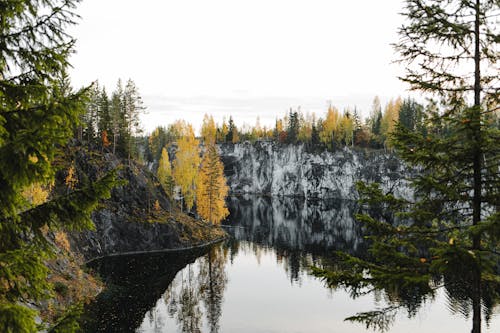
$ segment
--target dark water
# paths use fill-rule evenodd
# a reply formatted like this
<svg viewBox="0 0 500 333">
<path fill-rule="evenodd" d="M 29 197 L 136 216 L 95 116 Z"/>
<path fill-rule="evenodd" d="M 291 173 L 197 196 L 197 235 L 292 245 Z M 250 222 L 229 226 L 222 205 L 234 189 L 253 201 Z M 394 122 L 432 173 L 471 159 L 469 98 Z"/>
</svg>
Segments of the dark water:
<svg viewBox="0 0 500 333">
<path fill-rule="evenodd" d="M 229 203 L 231 213 L 227 229 L 232 236 L 231 240 L 203 250 L 180 253 L 153 254 L 106 258 L 95 263 L 94 267 L 110 287 L 86 310 L 85 332 L 331 332 L 367 332 L 363 325 L 344 321 L 345 318 L 361 311 L 373 310 L 390 304 L 387 295 L 381 292 L 353 299 L 348 291 L 327 289 L 322 282 L 310 274 L 310 266 L 328 264 L 330 252 L 340 250 L 360 255 L 365 251 L 362 233 L 352 217 L 353 203 L 339 201 L 308 203 L 296 200 L 244 197 L 231 199 Z M 434 296 L 419 304 L 418 311 L 410 318 L 405 310 L 398 312 L 389 332 L 470 332 L 471 320 L 448 296 L 444 290 L 438 290 Z M 500 317 L 494 315 L 484 332 L 500 332 Z"/>
</svg>

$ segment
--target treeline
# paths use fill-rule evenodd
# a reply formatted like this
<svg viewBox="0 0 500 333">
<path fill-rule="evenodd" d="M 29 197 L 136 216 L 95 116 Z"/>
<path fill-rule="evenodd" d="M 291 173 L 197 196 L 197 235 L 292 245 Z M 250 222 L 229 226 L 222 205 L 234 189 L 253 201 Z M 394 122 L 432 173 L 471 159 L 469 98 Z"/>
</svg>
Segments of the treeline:
<svg viewBox="0 0 500 333">
<path fill-rule="evenodd" d="M 283 117 L 276 120 L 274 128 L 268 128 L 261 126 L 258 119 L 254 127 L 245 126 L 240 130 L 233 130 L 237 134 L 227 135 L 225 131 L 227 127 L 224 122 L 218 129 L 220 142 L 236 142 L 240 140 L 251 141 L 264 140 L 290 144 L 301 143 L 308 144 L 326 149 L 333 150 L 338 147 L 347 146 L 353 146 L 373 148 L 382 148 L 388 145 L 387 139 L 398 121 L 415 130 L 425 130 L 425 111 L 423 106 L 412 99 L 403 100 L 399 98 L 392 100 L 382 108 L 379 98 L 375 96 L 369 117 L 363 121 L 357 108 L 348 108 L 342 111 L 331 104 L 323 117 L 318 117 L 313 113 L 304 113 L 300 109 L 295 110 L 291 109 Z"/>
<path fill-rule="evenodd" d="M 377 149 L 391 147 L 388 138 L 398 122 L 410 129 L 425 134 L 429 127 L 426 123 L 430 116 L 437 111 L 436 105 L 431 103 L 424 107 L 411 98 L 405 99 L 398 98 L 389 102 L 382 108 L 379 98 L 375 96 L 369 117 L 363 121 L 357 108 L 340 111 L 335 106 L 329 106 L 325 115 L 319 118 L 313 113 L 304 113 L 300 109 L 295 110 L 291 109 L 281 118 L 276 119 L 274 127 L 261 126 L 259 117 L 254 126 L 243 125 L 241 129 L 237 127 L 232 117 L 223 120 L 221 124 L 216 124 L 212 116 L 205 115 L 201 129 L 201 137 L 214 136 L 216 143 L 236 143 L 246 141 L 271 141 L 288 144 L 304 143 L 318 148 L 331 150 L 344 146 L 353 146 Z M 179 120 L 165 127 L 161 126 L 156 128 L 148 137 L 148 143 L 144 150 L 146 161 L 157 161 L 160 157 L 162 148 L 170 143 L 175 142 L 181 137 L 182 129 L 188 126 L 186 122 Z"/>
<path fill-rule="evenodd" d="M 136 85 L 130 78 L 124 86 L 120 78 L 115 89 L 109 97 L 105 88 L 100 86 L 98 82 L 95 82 L 88 92 L 86 110 L 81 119 L 80 124 L 75 134 L 80 141 L 85 142 L 90 145 L 94 144 L 111 150 L 114 153 L 122 157 L 140 159 L 140 137 L 142 130 L 139 117 L 145 110 L 143 102 Z"/>
<path fill-rule="evenodd" d="M 391 136 L 398 124 L 413 132 L 426 136 L 429 132 L 445 135 L 449 132 L 446 124 L 438 119 L 447 111 L 439 108 L 437 103 L 432 101 L 424 105 L 411 98 L 399 98 L 391 100 L 382 108 L 379 98 L 375 97 L 368 117 L 363 122 L 357 108 L 348 108 L 342 111 L 331 105 L 324 116 L 317 118 L 314 113 L 304 113 L 299 109 L 295 110 L 291 109 L 281 118 L 276 119 L 274 128 L 262 127 L 258 117 L 254 126 L 243 125 L 241 129 L 237 128 L 231 116 L 227 123 L 224 119 L 222 123 L 215 125 L 211 116 L 205 116 L 201 131 L 202 138 L 205 131 L 215 131 L 216 143 L 235 143 L 243 141 L 271 141 L 288 144 L 300 143 L 323 149 L 333 150 L 340 147 L 346 146 L 379 149 L 383 148 L 392 149 Z M 168 141 L 175 136 L 175 126 L 156 130 L 149 139 L 158 140 L 154 137 L 164 132 Z M 499 118 L 497 113 L 493 113 L 490 117 L 491 125 L 499 127 Z"/>
</svg>

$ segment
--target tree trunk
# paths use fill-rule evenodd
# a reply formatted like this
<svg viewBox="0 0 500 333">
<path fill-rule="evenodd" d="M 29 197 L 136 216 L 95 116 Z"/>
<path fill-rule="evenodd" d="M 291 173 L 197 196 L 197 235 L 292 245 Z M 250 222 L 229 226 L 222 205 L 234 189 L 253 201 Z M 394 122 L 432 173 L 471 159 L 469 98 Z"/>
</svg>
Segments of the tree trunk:
<svg viewBox="0 0 500 333">
<path fill-rule="evenodd" d="M 475 23 L 474 30 L 475 42 L 474 61 L 475 65 L 474 94 L 474 105 L 472 113 L 473 138 L 474 142 L 473 163 L 473 200 L 472 204 L 473 208 L 473 225 L 477 225 L 481 219 L 482 183 L 481 175 L 482 163 L 481 154 L 482 156 L 481 145 L 481 124 L 480 120 L 481 114 L 481 83 L 480 62 L 481 58 L 480 51 L 480 0 L 476 0 L 475 9 Z M 473 309 L 473 324 L 472 333 L 481 333 L 481 268 L 478 264 L 475 269 L 473 281 L 473 293 L 472 297 Z M 472 238 L 472 246 L 473 250 L 479 250 L 481 246 L 481 234 L 475 234 Z"/>
<path fill-rule="evenodd" d="M 473 322 L 472 333 L 481 333 L 481 272 L 478 266 L 475 273 L 474 271 L 473 285 L 472 290 L 473 288 L 472 302 L 473 318 Z"/>
</svg>

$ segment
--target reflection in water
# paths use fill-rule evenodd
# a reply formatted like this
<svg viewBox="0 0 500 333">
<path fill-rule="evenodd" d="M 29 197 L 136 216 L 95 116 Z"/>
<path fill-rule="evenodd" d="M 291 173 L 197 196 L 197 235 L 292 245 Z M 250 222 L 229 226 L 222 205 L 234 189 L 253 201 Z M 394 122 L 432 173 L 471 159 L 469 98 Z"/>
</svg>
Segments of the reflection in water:
<svg viewBox="0 0 500 333">
<path fill-rule="evenodd" d="M 192 252 L 174 253 L 148 254 L 102 258 L 89 266 L 98 273 L 106 284 L 106 290 L 98 296 L 96 300 L 88 306 L 82 319 L 83 331 L 88 333 L 103 332 L 133 332 L 141 323 L 147 311 L 154 307 L 157 301 L 168 287 L 178 272 L 191 263 L 198 257 L 203 254 L 203 250 L 190 251 Z"/>
<path fill-rule="evenodd" d="M 305 250 L 309 252 L 324 253 L 333 249 L 351 252 L 360 250 L 362 240 L 361 231 L 353 216 L 356 208 L 356 202 L 336 200 L 310 201 L 286 197 L 282 198 L 272 197 L 243 196 L 241 197 L 230 197 L 228 204 L 230 215 L 226 223 L 231 228 L 230 233 L 238 240 L 246 240 L 273 247 L 297 250 Z"/>
<path fill-rule="evenodd" d="M 302 269 L 308 269 L 311 265 L 317 263 L 319 257 L 328 256 L 335 250 L 361 255 L 365 250 L 361 228 L 354 218 L 356 203 L 351 201 L 333 200 L 308 201 L 302 199 L 286 197 L 266 197 L 246 195 L 230 198 L 228 204 L 230 215 L 225 223 L 226 229 L 233 238 L 240 241 L 249 241 L 262 246 L 253 246 L 257 257 L 263 246 L 272 247 L 277 253 L 278 259 L 285 265 L 285 269 L 290 275 L 291 280 L 298 280 Z"/>
<path fill-rule="evenodd" d="M 161 329 L 168 329 L 167 322 L 175 320 L 178 332 L 188 333 L 195 332 L 208 332 L 215 333 L 219 331 L 220 325 L 219 321 L 222 314 L 222 307 L 224 291 L 228 280 L 225 268 L 228 257 L 227 246 L 213 246 L 207 254 L 197 260 L 195 264 L 190 265 L 176 276 L 154 308 L 147 313 L 137 332 L 168 332 Z"/>
<path fill-rule="evenodd" d="M 390 328 L 394 332 L 467 332 L 469 324 L 462 316 L 451 316 L 447 305 L 456 311 L 468 313 L 456 297 L 450 302 L 445 301 L 448 295 L 441 289 L 425 294 L 399 286 L 377 290 L 374 295 L 361 295 L 366 290 L 360 289 L 355 298 L 352 290 L 326 288 L 322 282 L 310 274 L 310 266 L 334 267 L 335 261 L 328 255 L 337 249 L 360 255 L 364 249 L 361 232 L 352 218 L 352 203 L 338 202 L 310 204 L 287 199 L 250 198 L 231 198 L 231 226 L 227 228 L 233 239 L 205 250 L 182 254 L 177 253 L 108 258 L 97 262 L 94 267 L 107 283 L 108 289 L 88 308 L 84 324 L 85 332 L 138 332 L 143 333 L 190 332 L 245 332 L 356 332 L 365 331 L 364 326 L 343 321 L 345 318 L 358 312 L 402 304 L 411 305 L 406 315 L 394 314 L 395 324 Z M 487 332 L 497 332 L 500 327 L 500 321 L 494 317 Z M 408 319 L 410 313 L 421 320 Z"/>
</svg>

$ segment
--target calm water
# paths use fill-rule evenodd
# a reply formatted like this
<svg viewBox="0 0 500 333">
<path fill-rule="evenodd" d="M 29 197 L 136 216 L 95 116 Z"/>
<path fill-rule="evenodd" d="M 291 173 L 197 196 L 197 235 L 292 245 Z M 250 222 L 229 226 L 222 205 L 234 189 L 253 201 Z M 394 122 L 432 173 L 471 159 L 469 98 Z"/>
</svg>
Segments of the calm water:
<svg viewBox="0 0 500 333">
<path fill-rule="evenodd" d="M 337 202 L 305 203 L 290 199 L 231 198 L 228 232 L 233 236 L 231 240 L 204 250 L 189 253 L 142 255 L 108 258 L 95 263 L 94 267 L 107 282 L 109 287 L 86 312 L 86 332 L 334 332 L 368 332 L 363 325 L 344 321 L 346 317 L 385 306 L 387 297 L 383 292 L 352 299 L 348 291 L 327 289 L 321 281 L 310 275 L 309 266 L 328 264 L 328 255 L 334 250 L 342 250 L 360 255 L 365 251 L 361 232 L 352 219 L 353 203 Z M 450 301 L 444 290 L 439 290 L 433 298 L 424 302 L 410 319 L 405 309 L 398 312 L 389 332 L 470 332 L 471 319 L 461 314 L 457 305 Z M 500 316 L 493 316 L 484 332 L 500 332 Z"/>
</svg>

